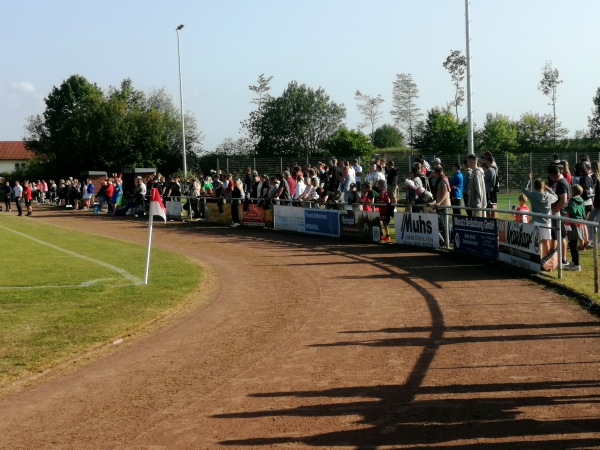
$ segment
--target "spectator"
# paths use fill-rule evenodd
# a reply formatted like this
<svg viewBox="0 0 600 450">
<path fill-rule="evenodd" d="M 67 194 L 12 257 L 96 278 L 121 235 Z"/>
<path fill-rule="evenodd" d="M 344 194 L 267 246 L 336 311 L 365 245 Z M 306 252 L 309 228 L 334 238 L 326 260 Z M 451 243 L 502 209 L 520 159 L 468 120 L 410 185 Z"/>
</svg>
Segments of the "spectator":
<svg viewBox="0 0 600 450">
<path fill-rule="evenodd" d="M 115 205 L 113 196 L 115 189 L 114 183 L 114 179 L 113 178 L 109 178 L 105 189 L 105 197 L 107 204 L 107 210 L 108 214 L 112 214 L 114 213 Z M 138 181 L 141 180 L 141 177 L 138 177 Z"/>
<path fill-rule="evenodd" d="M 33 194 L 31 184 L 29 180 L 25 180 L 24 185 L 23 192 L 23 196 L 27 211 L 26 217 L 27 216 L 31 216 L 32 214 L 32 206 Z"/>
<path fill-rule="evenodd" d="M 463 198 L 463 176 L 460 170 L 460 165 L 457 161 L 452 164 L 452 169 L 453 173 L 449 183 L 450 183 L 451 195 L 451 205 L 460 207 L 464 207 Z M 460 214 L 462 211 L 458 208 L 453 210 L 453 214 Z"/>
<path fill-rule="evenodd" d="M 236 180 L 232 182 L 233 186 L 231 193 L 231 209 L 232 227 L 235 228 L 241 225 L 240 216 L 240 208 L 243 198 L 245 197 L 243 185 L 242 181 L 240 179 L 236 179 Z"/>
<path fill-rule="evenodd" d="M 357 159 L 353 159 L 352 162 L 352 168 L 354 169 L 355 175 L 355 180 L 357 187 L 357 189 L 361 189 L 362 175 L 363 170 Z"/>
<path fill-rule="evenodd" d="M 599 165 L 598 161 L 591 162 L 592 174 L 592 178 L 594 181 L 594 190 L 593 207 L 592 211 L 588 217 L 588 220 L 594 222 L 600 222 L 600 188 L 599 169 Z M 596 235 L 596 242 L 591 243 L 592 246 L 596 246 L 600 240 L 600 236 Z"/>
<path fill-rule="evenodd" d="M 588 162 L 582 162 L 580 169 L 580 175 L 576 183 L 582 187 L 582 192 L 581 196 L 585 209 L 587 218 L 593 209 L 593 203 L 595 195 L 595 183 L 592 173 L 591 164 Z M 582 244 L 582 249 L 591 248 L 589 237 L 592 232 L 588 227 L 583 227 L 584 238 Z"/>
<path fill-rule="evenodd" d="M 390 205 L 390 199 L 387 192 L 386 180 L 378 180 L 379 194 L 378 201 L 376 202 L 380 204 L 379 207 L 380 216 L 382 224 L 382 231 L 380 235 L 380 242 L 391 242 L 391 239 L 389 235 L 389 224 L 392 212 L 392 209 Z"/>
<path fill-rule="evenodd" d="M 494 158 L 491 154 L 484 157 L 484 164 L 481 165 L 484 169 L 484 180 L 487 202 L 487 208 L 492 209 L 497 209 L 497 190 L 496 188 L 498 180 L 498 173 Z M 494 218 L 496 217 L 496 213 L 492 212 L 487 216 Z"/>
<path fill-rule="evenodd" d="M 6 181 L 4 185 L 3 187 L 2 185 L 2 194 L 4 198 L 5 210 L 5 212 L 11 212 L 11 198 L 12 190 L 10 186 L 10 182 Z"/>
<path fill-rule="evenodd" d="M 134 189 L 134 194 L 135 214 L 134 212 L 135 217 L 144 216 L 145 214 L 145 199 L 147 191 L 146 186 L 141 176 L 136 177 L 136 185 Z M 179 186 L 177 183 L 177 178 L 175 178 L 174 186 Z M 178 194 L 181 194 L 180 190 Z"/>
<path fill-rule="evenodd" d="M 518 198 L 519 206 L 515 207 L 515 211 L 529 212 L 529 209 L 527 205 L 527 197 L 525 194 L 521 193 Z M 525 223 L 529 223 L 529 217 L 528 215 L 520 214 L 515 214 L 515 221 L 518 222 Z"/>
<path fill-rule="evenodd" d="M 468 165 L 468 160 L 464 159 L 462 163 L 463 179 L 463 202 L 465 206 L 468 206 L 469 198 L 469 185 L 472 174 L 472 169 Z M 467 215 L 470 216 L 472 215 L 472 211 L 466 210 Z"/>
<path fill-rule="evenodd" d="M 378 193 L 372 189 L 372 185 L 368 182 L 364 182 L 361 186 L 361 191 L 360 202 L 362 206 L 363 211 L 367 211 L 368 212 L 373 211 L 373 204 L 377 201 L 378 197 Z"/>
<path fill-rule="evenodd" d="M 551 215 L 564 215 L 562 210 L 567 204 L 569 199 L 570 189 L 567 181 L 560 172 L 559 166 L 555 165 L 550 165 L 548 168 L 548 175 L 553 183 L 553 188 L 558 198 L 558 200 L 552 204 Z M 566 232 L 565 223 L 562 221 L 554 221 L 552 230 L 553 248 L 558 245 L 557 238 L 557 231 L 559 225 L 561 227 L 562 243 L 562 264 L 565 265 L 569 262 L 566 259 Z"/>
<path fill-rule="evenodd" d="M 387 180 L 386 178 L 387 186 L 387 191 L 390 201 L 390 203 L 395 204 L 397 203 L 397 199 L 398 193 L 397 195 L 398 174 L 394 161 L 389 160 L 387 164 L 388 171 L 387 172 Z"/>
<path fill-rule="evenodd" d="M 18 216 L 22 216 L 22 208 L 21 203 L 23 195 L 23 189 L 19 181 L 15 181 L 14 186 L 12 192 L 12 196 L 14 199 L 16 206 L 18 214 Z"/>
<path fill-rule="evenodd" d="M 566 223 L 568 241 L 572 259 L 571 263 L 564 267 L 565 270 L 576 271 L 581 271 L 581 268 L 579 258 L 578 241 L 585 239 L 583 231 L 585 228 L 582 224 L 574 223 Z M 576 184 L 571 189 L 572 195 L 567 204 L 564 208 L 564 212 L 571 218 L 584 220 L 586 214 L 584 202 L 581 196 L 583 189 L 580 185 Z"/>
<path fill-rule="evenodd" d="M 289 171 L 285 171 L 284 170 L 283 175 L 287 184 L 290 196 L 295 192 L 296 182 L 291 176 L 290 172 Z"/>
<path fill-rule="evenodd" d="M 552 204 L 558 200 L 558 197 L 550 187 L 545 185 L 545 181 L 539 178 L 533 180 L 533 174 L 529 174 L 530 179 L 528 185 L 524 188 L 522 192 L 531 201 L 531 212 L 540 214 L 551 215 L 552 211 Z M 550 249 L 551 233 L 551 228 L 552 224 L 550 219 L 534 216 L 532 221 L 538 225 L 541 253 L 543 259 L 548 253 Z"/>
<path fill-rule="evenodd" d="M 565 177 L 570 187 L 573 183 L 573 178 L 570 171 L 569 166 L 569 164 L 567 160 L 562 160 L 559 165 L 562 175 Z"/>
<path fill-rule="evenodd" d="M 467 206 L 471 208 L 485 208 L 487 205 L 486 193 L 483 170 L 477 165 L 477 156 L 471 153 L 467 158 L 467 163 L 472 172 L 469 182 L 469 189 L 468 202 Z M 483 211 L 474 210 L 471 215 L 475 217 L 483 217 L 484 215 Z"/>
</svg>

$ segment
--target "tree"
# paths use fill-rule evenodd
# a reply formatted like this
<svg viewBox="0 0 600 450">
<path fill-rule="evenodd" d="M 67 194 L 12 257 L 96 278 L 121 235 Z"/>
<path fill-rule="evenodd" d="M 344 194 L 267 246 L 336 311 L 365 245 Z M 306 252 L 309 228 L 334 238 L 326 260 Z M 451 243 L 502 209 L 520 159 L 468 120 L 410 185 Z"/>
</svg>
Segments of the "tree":
<svg viewBox="0 0 600 450">
<path fill-rule="evenodd" d="M 541 149 L 549 146 L 553 141 L 553 117 L 547 113 L 543 115 L 530 113 L 524 113 L 517 123 L 517 140 L 519 147 L 522 151 L 529 152 Z M 556 135 L 561 138 L 567 135 L 567 130 L 560 127 L 560 123 L 557 123 Z"/>
<path fill-rule="evenodd" d="M 214 153 L 219 156 L 246 156 L 252 153 L 252 149 L 249 145 L 246 139 L 240 138 L 235 140 L 230 138 L 225 138 L 222 143 L 216 146 Z"/>
<path fill-rule="evenodd" d="M 396 79 L 393 84 L 393 106 L 390 113 L 394 118 L 394 125 L 400 129 L 404 129 L 408 135 L 411 149 L 414 144 L 414 127 L 422 117 L 420 110 L 416 105 L 416 101 L 419 97 L 419 92 L 417 86 L 414 82 L 411 74 L 397 74 Z"/>
<path fill-rule="evenodd" d="M 135 89 L 130 79 L 123 80 L 119 88 L 110 87 L 105 96 L 99 88 L 80 76 L 74 75 L 68 79 L 58 88 L 54 87 L 46 100 L 46 109 L 44 114 L 28 118 L 26 146 L 37 154 L 46 165 L 48 171 L 66 176 L 76 174 L 83 170 L 105 170 L 109 172 L 117 172 L 127 167 L 156 167 L 163 172 L 172 173 L 181 167 L 182 149 L 180 118 L 170 98 L 162 91 L 155 91 L 148 97 L 142 92 Z M 197 156 L 195 147 L 201 143 L 202 135 L 198 133 L 194 116 L 187 116 L 186 138 L 190 144 L 187 155 L 194 161 Z"/>
<path fill-rule="evenodd" d="M 267 92 L 271 89 L 269 84 L 273 77 L 273 76 L 267 78 L 262 74 L 258 76 L 257 85 L 250 85 L 249 89 L 257 94 L 257 97 L 251 100 L 251 102 L 257 105 L 259 110 L 265 102 L 268 101 L 271 97 Z"/>
<path fill-rule="evenodd" d="M 403 145 L 404 138 L 401 132 L 395 127 L 388 124 L 386 124 L 376 129 L 374 134 L 373 143 L 377 148 L 382 148 L 399 147 Z"/>
<path fill-rule="evenodd" d="M 370 142 L 368 137 L 359 131 L 349 130 L 345 128 L 340 128 L 330 137 L 323 142 L 322 147 L 328 151 L 330 155 L 333 155 L 339 157 L 370 157 L 376 148 Z"/>
<path fill-rule="evenodd" d="M 343 105 L 334 103 L 321 87 L 316 90 L 292 81 L 281 96 L 267 100 L 260 109 L 251 113 L 249 118 L 244 124 L 248 131 L 249 137 L 257 142 L 256 151 L 258 156 L 308 156 L 320 153 L 320 144 L 342 126 L 342 121 L 346 115 L 346 111 Z"/>
<path fill-rule="evenodd" d="M 500 114 L 491 114 L 487 113 L 483 129 L 478 133 L 478 142 L 483 150 L 490 151 L 495 154 L 500 153 L 512 152 L 518 147 L 517 138 L 517 124 L 504 115 Z"/>
<path fill-rule="evenodd" d="M 454 101 L 449 104 L 455 108 L 456 118 L 457 122 L 459 119 L 458 112 L 458 108 L 464 100 L 464 89 L 461 85 L 466 69 L 467 61 L 465 56 L 458 50 L 451 50 L 450 54 L 443 63 L 443 67 L 450 73 L 453 85 L 454 85 L 455 89 Z"/>
<path fill-rule="evenodd" d="M 27 148 L 35 152 L 37 156 L 47 163 L 51 170 L 63 170 L 65 174 L 78 174 L 81 167 L 85 167 L 85 163 L 94 164 L 95 155 L 102 151 L 99 136 L 101 130 L 98 125 L 98 117 L 103 108 L 103 93 L 99 87 L 88 82 L 83 76 L 73 75 L 62 83 L 59 87 L 54 87 L 45 99 L 46 109 L 42 115 L 30 117 L 26 127 L 27 135 L 25 139 Z"/>
<path fill-rule="evenodd" d="M 384 99 L 379 95 L 375 97 L 364 94 L 363 95 L 358 89 L 355 94 L 355 98 L 358 103 L 358 110 L 364 117 L 365 121 L 358 125 L 359 130 L 363 128 L 370 127 L 371 132 L 370 134 L 371 142 L 373 141 L 373 137 L 375 130 L 375 125 L 383 115 L 379 108 Z"/>
<path fill-rule="evenodd" d="M 419 124 L 417 128 L 416 143 L 416 147 L 423 153 L 458 155 L 465 153 L 467 146 L 467 125 L 466 121 L 457 121 L 453 115 L 448 109 L 444 110 L 442 109 L 434 108 L 428 112 L 427 119 Z"/>
<path fill-rule="evenodd" d="M 562 83 L 563 81 L 559 79 L 559 74 L 558 70 L 552 68 L 552 63 L 548 61 L 542 69 L 543 76 L 537 88 L 546 96 L 550 98 L 550 102 L 549 105 L 552 106 L 553 114 L 553 124 L 552 131 L 553 129 L 552 137 L 554 145 L 556 145 L 557 135 L 557 120 L 556 111 L 557 89 L 558 85 Z"/>
<path fill-rule="evenodd" d="M 597 89 L 595 97 L 593 99 L 594 106 L 592 109 L 592 116 L 588 116 L 588 120 L 590 137 L 594 139 L 600 139 L 600 87 Z"/>
</svg>

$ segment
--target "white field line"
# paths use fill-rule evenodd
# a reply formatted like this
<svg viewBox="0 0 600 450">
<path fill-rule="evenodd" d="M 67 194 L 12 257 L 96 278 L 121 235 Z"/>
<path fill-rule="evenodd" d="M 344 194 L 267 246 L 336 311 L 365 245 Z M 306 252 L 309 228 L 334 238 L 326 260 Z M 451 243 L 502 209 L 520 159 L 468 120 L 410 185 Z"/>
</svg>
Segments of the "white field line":
<svg viewBox="0 0 600 450">
<path fill-rule="evenodd" d="M 139 285 L 143 284 L 143 281 L 124 270 L 109 263 L 86 256 L 57 246 L 12 229 L 1 225 L 0 228 L 31 240 L 37 243 L 48 247 L 54 250 L 65 253 L 73 257 L 79 258 L 92 263 L 99 265 L 117 273 L 135 285 Z M 75 286 L 87 286 L 102 280 L 92 280 Z M 55 286 L 59 288 L 63 286 Z M 13 290 L 15 287 L 11 287 Z"/>
</svg>

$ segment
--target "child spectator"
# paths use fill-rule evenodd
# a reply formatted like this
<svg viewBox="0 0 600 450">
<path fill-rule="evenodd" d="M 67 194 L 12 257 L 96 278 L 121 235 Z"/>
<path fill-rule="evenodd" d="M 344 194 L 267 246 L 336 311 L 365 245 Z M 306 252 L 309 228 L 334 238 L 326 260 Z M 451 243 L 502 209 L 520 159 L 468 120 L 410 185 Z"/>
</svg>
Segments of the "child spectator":
<svg viewBox="0 0 600 450">
<path fill-rule="evenodd" d="M 377 202 L 383 204 L 379 206 L 380 217 L 382 224 L 382 232 L 380 238 L 380 242 L 391 242 L 391 239 L 389 235 L 389 224 L 391 215 L 393 209 L 390 204 L 390 199 L 387 192 L 386 180 L 378 180 L 379 196 Z"/>
<path fill-rule="evenodd" d="M 568 242 L 572 257 L 571 263 L 564 267 L 565 270 L 574 271 L 581 271 L 579 259 L 578 241 L 583 239 L 584 235 L 584 227 L 582 224 L 566 223 L 568 227 L 567 234 Z M 573 185 L 571 189 L 572 195 L 564 209 L 568 216 L 575 219 L 584 219 L 586 214 L 584 202 L 581 196 L 583 189 L 579 184 Z"/>
<path fill-rule="evenodd" d="M 529 208 L 527 205 L 527 197 L 525 194 L 521 193 L 518 198 L 519 206 L 515 208 L 515 211 L 524 211 L 529 212 Z M 515 221 L 525 223 L 529 223 L 529 217 L 528 215 L 516 214 L 515 217 Z"/>
</svg>

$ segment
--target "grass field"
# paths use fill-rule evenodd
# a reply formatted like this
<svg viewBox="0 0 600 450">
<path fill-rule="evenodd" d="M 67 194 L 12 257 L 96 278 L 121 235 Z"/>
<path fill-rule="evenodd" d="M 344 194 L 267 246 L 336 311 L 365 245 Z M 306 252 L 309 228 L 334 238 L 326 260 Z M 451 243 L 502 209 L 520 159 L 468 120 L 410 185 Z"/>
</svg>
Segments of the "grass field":
<svg viewBox="0 0 600 450">
<path fill-rule="evenodd" d="M 148 286 L 140 284 L 143 278 L 146 247 L 61 228 L 6 216 L 0 216 L 0 243 L 3 265 L 0 285 L 0 385 L 22 376 L 37 372 L 54 363 L 131 333 L 144 324 L 182 303 L 188 294 L 196 288 L 202 277 L 202 268 L 179 255 L 156 249 L 152 250 Z"/>
</svg>

